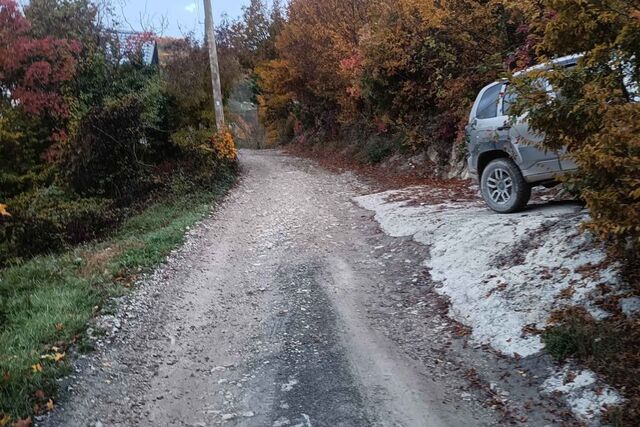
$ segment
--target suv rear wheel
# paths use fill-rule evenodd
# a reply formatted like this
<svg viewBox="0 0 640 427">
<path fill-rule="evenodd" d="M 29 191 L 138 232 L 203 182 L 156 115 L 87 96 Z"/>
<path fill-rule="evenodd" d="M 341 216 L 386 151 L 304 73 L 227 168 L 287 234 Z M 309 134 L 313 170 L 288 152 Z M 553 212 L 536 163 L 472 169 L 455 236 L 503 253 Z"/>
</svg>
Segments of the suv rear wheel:
<svg viewBox="0 0 640 427">
<path fill-rule="evenodd" d="M 522 210 L 527 204 L 531 196 L 531 187 L 524 179 L 521 172 L 515 163 L 509 159 L 500 158 L 490 162 L 484 170 L 481 179 L 481 193 L 484 199 L 491 209 L 500 213 L 513 213 Z"/>
</svg>

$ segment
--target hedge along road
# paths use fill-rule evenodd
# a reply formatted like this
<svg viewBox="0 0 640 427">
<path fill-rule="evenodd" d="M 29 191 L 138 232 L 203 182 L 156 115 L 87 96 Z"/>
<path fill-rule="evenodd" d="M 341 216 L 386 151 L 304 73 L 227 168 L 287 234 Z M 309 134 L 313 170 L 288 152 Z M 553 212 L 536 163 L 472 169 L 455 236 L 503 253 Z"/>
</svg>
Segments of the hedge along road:
<svg viewBox="0 0 640 427">
<path fill-rule="evenodd" d="M 431 285 L 419 266 L 427 249 L 381 234 L 369 213 L 354 205 L 352 198 L 367 191 L 367 186 L 352 175 L 330 173 L 305 160 L 289 157 L 277 151 L 241 151 L 242 176 L 240 182 L 214 214 L 191 231 L 186 246 L 120 304 L 118 315 L 102 319 L 108 330 L 99 351 L 77 361 L 76 374 L 64 381 L 57 409 L 39 424 L 56 426 L 169 425 L 205 426 L 220 424 L 248 426 L 425 426 L 496 425 L 501 419 L 474 399 L 462 399 L 459 392 L 469 384 L 444 362 L 436 367 L 424 363 L 431 344 L 450 340 L 444 329 L 416 338 L 412 355 L 395 341 L 408 334 L 399 323 L 403 317 L 394 315 L 403 304 L 395 287 L 412 286 L 411 294 L 428 291 Z"/>
</svg>

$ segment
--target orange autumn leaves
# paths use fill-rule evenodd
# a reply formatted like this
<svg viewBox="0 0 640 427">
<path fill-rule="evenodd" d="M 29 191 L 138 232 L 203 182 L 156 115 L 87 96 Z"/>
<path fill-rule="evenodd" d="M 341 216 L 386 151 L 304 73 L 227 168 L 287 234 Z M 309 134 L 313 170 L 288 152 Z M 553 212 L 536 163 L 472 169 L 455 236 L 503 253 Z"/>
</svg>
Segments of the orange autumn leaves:
<svg viewBox="0 0 640 427">
<path fill-rule="evenodd" d="M 211 139 L 211 143 L 214 150 L 217 156 L 220 160 L 229 161 L 235 161 L 238 155 L 236 146 L 233 134 L 228 130 L 224 130 L 214 135 Z"/>
<path fill-rule="evenodd" d="M 288 18 L 276 42 L 278 58 L 258 65 L 256 69 L 261 91 L 260 112 L 272 142 L 285 142 L 295 135 L 295 128 L 300 127 L 309 132 L 318 130 L 335 134 L 343 130 L 356 129 L 375 132 L 379 129 L 403 136 L 402 140 L 411 145 L 425 147 L 433 143 L 440 143 L 451 146 L 462 139 L 461 123 L 468 114 L 468 108 L 476 91 L 503 71 L 505 59 L 525 41 L 525 36 L 517 33 L 523 13 L 504 6 L 507 0 L 478 1 L 468 0 L 431 1 L 427 0 L 294 0 L 290 2 Z"/>
</svg>

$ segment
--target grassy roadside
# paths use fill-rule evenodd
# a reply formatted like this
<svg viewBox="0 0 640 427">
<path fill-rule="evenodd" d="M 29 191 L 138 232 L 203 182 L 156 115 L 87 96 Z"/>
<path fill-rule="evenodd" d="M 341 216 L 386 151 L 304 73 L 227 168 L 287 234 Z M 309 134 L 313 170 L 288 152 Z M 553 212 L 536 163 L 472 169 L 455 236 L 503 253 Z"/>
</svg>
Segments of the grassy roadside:
<svg viewBox="0 0 640 427">
<path fill-rule="evenodd" d="M 576 307 L 564 310 L 555 314 L 554 324 L 545 331 L 542 336 L 546 349 L 553 357 L 562 362 L 571 359 L 601 375 L 609 385 L 613 386 L 626 398 L 622 406 L 609 408 L 605 414 L 605 421 L 610 425 L 617 427 L 636 426 L 640 417 L 640 317 L 629 318 L 619 311 L 619 297 L 613 297 L 609 302 L 608 307 L 613 309 L 610 317 L 600 320 L 593 318 L 584 308 Z"/>
<path fill-rule="evenodd" d="M 166 200 L 153 204 L 137 215 L 130 218 L 110 239 L 76 248 L 65 253 L 38 257 L 15 267 L 0 270 L 0 426 L 9 425 L 17 419 L 52 408 L 56 391 L 56 379 L 69 372 L 70 364 L 66 354 L 70 346 L 76 345 L 81 351 L 85 346 L 83 335 L 89 322 L 113 296 L 124 293 L 137 275 L 162 262 L 169 252 L 182 243 L 187 228 L 205 216 L 213 203 L 219 201 L 233 184 L 234 179 L 230 177 L 219 182 L 218 186 L 211 191 L 178 192 Z"/>
</svg>

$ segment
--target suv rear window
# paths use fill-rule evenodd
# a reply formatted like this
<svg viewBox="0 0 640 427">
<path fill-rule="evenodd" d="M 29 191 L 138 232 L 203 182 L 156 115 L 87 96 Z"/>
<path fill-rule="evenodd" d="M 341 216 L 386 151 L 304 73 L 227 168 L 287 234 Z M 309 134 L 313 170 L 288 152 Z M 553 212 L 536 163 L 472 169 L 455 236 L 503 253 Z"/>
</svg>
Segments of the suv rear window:
<svg viewBox="0 0 640 427">
<path fill-rule="evenodd" d="M 476 118 L 481 119 L 486 119 L 496 117 L 498 108 L 499 96 L 501 92 L 502 86 L 501 84 L 496 84 L 485 91 L 480 101 L 477 109 Z"/>
</svg>

